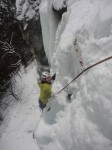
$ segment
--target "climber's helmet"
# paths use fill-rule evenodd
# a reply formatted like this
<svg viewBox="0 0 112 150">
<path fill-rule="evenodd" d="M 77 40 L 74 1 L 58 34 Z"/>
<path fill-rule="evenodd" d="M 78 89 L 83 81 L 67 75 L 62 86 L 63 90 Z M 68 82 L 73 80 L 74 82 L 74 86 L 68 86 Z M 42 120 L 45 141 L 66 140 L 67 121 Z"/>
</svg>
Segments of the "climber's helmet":
<svg viewBox="0 0 112 150">
<path fill-rule="evenodd" d="M 42 75 L 43 76 L 40 78 L 45 79 L 49 77 L 50 77 L 50 73 L 48 72 L 43 72 Z"/>
</svg>

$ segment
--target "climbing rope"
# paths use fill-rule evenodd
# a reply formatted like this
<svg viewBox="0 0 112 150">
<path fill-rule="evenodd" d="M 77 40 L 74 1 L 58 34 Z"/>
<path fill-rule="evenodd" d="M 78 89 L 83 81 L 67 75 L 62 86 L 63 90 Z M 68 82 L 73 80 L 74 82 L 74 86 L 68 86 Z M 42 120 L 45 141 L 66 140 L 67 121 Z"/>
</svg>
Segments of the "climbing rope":
<svg viewBox="0 0 112 150">
<path fill-rule="evenodd" d="M 72 80 L 63 88 L 54 95 L 56 95 L 60 93 L 66 88 L 74 81 L 78 78 L 85 72 L 90 69 L 102 63 L 111 59 L 112 59 L 112 56 L 108 57 L 92 65 L 88 67 L 82 71 L 74 78 L 72 79 L 74 80 Z M 55 97 L 56 96 L 52 96 L 51 98 Z"/>
<path fill-rule="evenodd" d="M 112 59 L 112 56 L 111 56 L 109 57 L 108 57 L 104 59 L 101 59 L 103 60 L 96 62 L 98 63 L 95 63 L 92 65 L 83 70 L 74 78 L 64 87 L 54 95 L 50 97 L 48 102 L 51 102 L 49 101 L 53 102 L 51 101 L 53 98 L 56 98 L 54 97 L 60 93 L 65 89 L 74 81 L 78 78 L 85 72 L 90 69 L 102 63 L 111 59 Z M 51 108 L 50 104 L 51 105 L 50 103 L 48 107 L 47 110 L 48 112 Z"/>
</svg>

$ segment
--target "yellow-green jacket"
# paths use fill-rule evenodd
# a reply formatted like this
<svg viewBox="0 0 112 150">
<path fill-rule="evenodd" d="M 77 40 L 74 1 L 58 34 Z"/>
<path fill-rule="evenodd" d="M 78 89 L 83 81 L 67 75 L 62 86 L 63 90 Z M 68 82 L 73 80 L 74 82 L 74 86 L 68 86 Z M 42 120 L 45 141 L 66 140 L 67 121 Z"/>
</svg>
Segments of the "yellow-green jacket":
<svg viewBox="0 0 112 150">
<path fill-rule="evenodd" d="M 47 104 L 48 100 L 51 96 L 51 84 L 47 83 L 41 83 L 39 84 L 40 88 L 40 100 L 43 104 Z"/>
</svg>

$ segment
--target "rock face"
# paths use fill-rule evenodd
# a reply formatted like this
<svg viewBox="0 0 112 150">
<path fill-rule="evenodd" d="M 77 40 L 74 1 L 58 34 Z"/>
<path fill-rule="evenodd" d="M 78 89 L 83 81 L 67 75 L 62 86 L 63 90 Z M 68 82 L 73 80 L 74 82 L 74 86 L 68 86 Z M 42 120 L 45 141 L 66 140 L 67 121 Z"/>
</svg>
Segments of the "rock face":
<svg viewBox="0 0 112 150">
<path fill-rule="evenodd" d="M 34 58 L 36 58 L 36 59 L 38 63 L 38 65 L 43 66 L 48 66 L 48 63 L 44 50 L 42 35 L 41 27 L 40 23 L 40 19 L 36 20 L 32 19 L 28 21 L 27 27 L 24 31 L 24 21 L 22 21 L 21 29 L 23 38 L 24 38 L 30 49 L 33 54 Z"/>
<path fill-rule="evenodd" d="M 39 7 L 41 0 L 16 0 L 16 17 L 21 23 L 20 27 L 22 34 L 23 37 L 28 45 L 28 46 L 33 54 L 34 58 L 36 58 L 39 67 L 37 67 L 41 69 L 46 66 L 48 67 L 49 66 L 44 49 L 43 42 L 41 26 L 40 21 L 39 11 Z"/>
<path fill-rule="evenodd" d="M 41 73 L 42 68 L 46 66 L 48 67 L 49 66 L 44 50 L 40 21 L 38 13 L 38 8 L 40 1 L 32 0 L 24 1 L 26 0 L 17 1 L 19 0 L 10 0 L 12 1 L 6 0 L 1 0 L 0 3 L 0 50 L 1 48 L 0 57 L 0 92 L 4 92 L 10 84 L 9 80 L 12 78 L 13 74 L 15 74 L 19 68 L 22 63 L 25 67 L 27 66 L 29 61 L 31 61 L 33 57 L 37 60 L 40 71 Z M 22 9 L 24 4 L 25 5 L 29 6 L 24 8 L 27 10 Z M 31 8 L 33 9 L 31 11 L 30 7 Z M 18 5 L 18 6 L 15 5 L 19 4 Z M 29 15 L 32 14 L 32 16 Z"/>
<path fill-rule="evenodd" d="M 22 33 L 19 27 L 21 23 L 15 17 L 15 1 L 13 0 L 10 1 L 6 0 L 1 0 L 0 3 L 0 94 L 1 96 L 3 91 L 3 94 L 9 85 L 10 85 L 9 82 L 13 75 L 14 74 L 16 73 L 20 66 L 20 64 L 24 64 L 22 65 L 27 66 L 28 62 L 31 60 L 32 54 L 29 49 L 27 44 L 23 38 L 22 35 Z"/>
</svg>

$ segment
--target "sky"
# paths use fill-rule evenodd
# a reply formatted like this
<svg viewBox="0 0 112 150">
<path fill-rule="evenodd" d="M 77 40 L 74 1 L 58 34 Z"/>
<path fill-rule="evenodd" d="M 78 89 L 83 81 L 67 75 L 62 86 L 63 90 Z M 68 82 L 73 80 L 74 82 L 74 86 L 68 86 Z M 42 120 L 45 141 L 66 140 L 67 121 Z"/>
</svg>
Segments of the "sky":
<svg viewBox="0 0 112 150">
<path fill-rule="evenodd" d="M 68 86 L 65 90 L 58 94 L 55 94 L 65 86 L 84 69 L 101 60 L 112 56 L 112 17 L 111 13 L 112 9 L 112 0 L 67 0 L 67 11 L 63 14 L 61 19 L 58 18 L 56 14 L 52 12 L 52 6 L 57 10 L 63 6 L 63 0 L 59 1 L 53 0 L 49 1 L 47 0 L 43 0 L 39 8 L 40 14 L 40 18 L 42 29 L 44 48 L 50 64 L 51 66 L 51 74 L 56 73 L 56 79 L 52 86 L 52 92 L 55 97 L 50 100 L 42 115 L 38 107 L 39 88 L 36 82 L 37 76 L 36 69 L 37 65 L 34 63 L 29 66 L 26 72 L 21 72 L 21 77 L 19 80 L 19 76 L 15 77 L 17 84 L 17 88 L 23 87 L 23 91 L 21 97 L 22 98 L 21 103 L 14 104 L 9 108 L 7 116 L 1 127 L 0 149 L 3 150 L 39 150 L 88 150 L 112 150 L 112 83 L 112 59 L 111 59 L 92 68 L 81 75 L 78 79 Z M 71 96 L 71 101 L 67 98 L 69 93 Z M 52 109 L 48 112 L 46 109 L 50 107 Z M 83 65 L 80 64 L 80 59 L 83 63 Z M 74 41 L 76 41 L 76 45 L 74 45 Z M 34 134 L 34 138 L 32 137 L 32 133 Z"/>
</svg>

